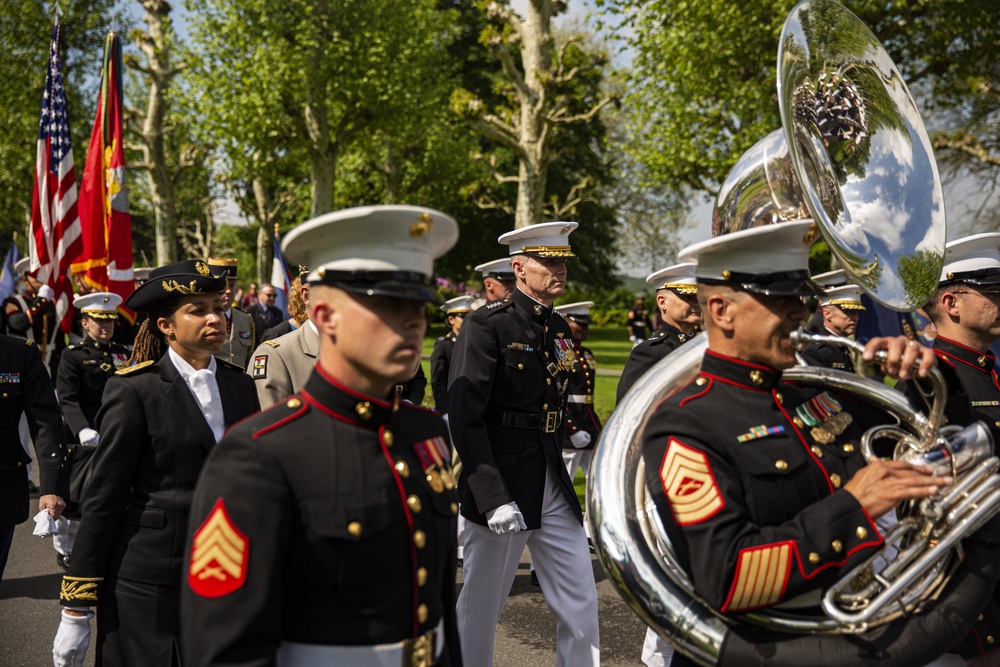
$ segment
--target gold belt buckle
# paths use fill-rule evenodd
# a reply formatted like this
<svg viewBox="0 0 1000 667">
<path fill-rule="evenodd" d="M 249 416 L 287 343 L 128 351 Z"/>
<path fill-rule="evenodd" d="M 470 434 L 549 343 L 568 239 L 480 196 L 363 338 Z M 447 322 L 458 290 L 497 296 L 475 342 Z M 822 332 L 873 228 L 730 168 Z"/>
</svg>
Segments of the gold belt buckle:
<svg viewBox="0 0 1000 667">
<path fill-rule="evenodd" d="M 545 433 L 554 433 L 558 426 L 558 417 L 559 413 L 556 411 L 550 411 L 546 413 Z"/>
<path fill-rule="evenodd" d="M 431 667 L 435 664 L 434 655 L 435 644 L 433 631 L 429 631 L 420 637 L 405 641 L 404 646 L 403 667 Z"/>
</svg>

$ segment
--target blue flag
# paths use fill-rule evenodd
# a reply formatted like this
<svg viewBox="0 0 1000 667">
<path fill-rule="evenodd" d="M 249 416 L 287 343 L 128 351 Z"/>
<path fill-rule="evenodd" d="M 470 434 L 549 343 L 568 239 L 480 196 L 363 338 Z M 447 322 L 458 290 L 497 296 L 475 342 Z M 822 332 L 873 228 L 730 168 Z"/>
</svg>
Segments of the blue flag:
<svg viewBox="0 0 1000 667">
<path fill-rule="evenodd" d="M 291 287 L 292 279 L 285 259 L 281 250 L 280 235 L 275 228 L 273 243 L 273 259 L 271 283 L 276 292 L 276 298 L 274 306 L 282 311 L 284 319 L 288 319 L 290 316 L 288 312 L 289 294 Z"/>
<path fill-rule="evenodd" d="M 17 277 L 14 267 L 15 264 L 20 258 L 19 250 L 16 243 L 12 242 L 11 246 L 7 253 L 0 275 L 0 300 L 1 300 L 14 293 L 16 289 Z"/>
</svg>

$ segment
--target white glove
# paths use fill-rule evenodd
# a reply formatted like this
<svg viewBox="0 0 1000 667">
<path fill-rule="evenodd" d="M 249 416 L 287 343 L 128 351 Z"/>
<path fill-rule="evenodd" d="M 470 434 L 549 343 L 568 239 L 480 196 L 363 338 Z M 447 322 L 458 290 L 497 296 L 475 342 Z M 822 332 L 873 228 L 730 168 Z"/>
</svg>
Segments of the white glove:
<svg viewBox="0 0 1000 667">
<path fill-rule="evenodd" d="M 37 295 L 50 301 L 54 299 L 55 295 L 54 289 L 48 284 L 42 284 L 37 291 Z"/>
<path fill-rule="evenodd" d="M 61 517 L 57 520 L 54 520 L 48 510 L 42 510 L 34 516 L 35 527 L 33 530 L 33 535 L 38 537 L 45 538 L 59 534 L 61 532 L 60 527 L 64 528 L 67 524 L 66 520 Z"/>
<path fill-rule="evenodd" d="M 512 501 L 486 512 L 489 528 L 494 532 L 498 534 L 504 534 L 510 532 L 516 532 L 522 530 L 526 530 L 526 525 L 524 521 L 523 516 L 516 503 Z"/>
<path fill-rule="evenodd" d="M 83 667 L 90 640 L 90 620 L 95 615 L 92 611 L 81 609 L 75 609 L 75 611 L 87 611 L 86 616 L 73 616 L 63 610 L 60 623 L 53 642 L 53 667 Z"/>
<path fill-rule="evenodd" d="M 85 428 L 80 431 L 78 435 L 81 445 L 84 446 L 97 447 L 99 440 L 99 433 L 90 428 Z"/>
<path fill-rule="evenodd" d="M 637 344 L 639 341 L 638 337 L 634 335 L 629 335 L 629 339 L 633 344 Z"/>
<path fill-rule="evenodd" d="M 592 437 L 588 432 L 581 430 L 569 436 L 570 444 L 575 448 L 579 449 L 585 447 L 590 444 Z"/>
</svg>

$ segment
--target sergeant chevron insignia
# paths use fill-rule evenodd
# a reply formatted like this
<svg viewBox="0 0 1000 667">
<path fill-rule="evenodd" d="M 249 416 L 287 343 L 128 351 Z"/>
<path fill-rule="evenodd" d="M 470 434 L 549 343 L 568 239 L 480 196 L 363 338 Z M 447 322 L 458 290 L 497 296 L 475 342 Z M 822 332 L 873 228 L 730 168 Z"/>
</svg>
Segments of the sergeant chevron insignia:
<svg viewBox="0 0 1000 667">
<path fill-rule="evenodd" d="M 698 523 L 712 517 L 724 507 L 724 501 L 710 468 L 707 458 L 704 453 L 689 447 L 671 437 L 660 468 L 660 479 L 676 522 L 680 526 Z"/>
<path fill-rule="evenodd" d="M 249 541 L 246 536 L 237 528 L 228 515 L 223 499 L 219 497 L 208 517 L 195 533 L 192 540 L 192 547 L 187 579 L 189 587 L 196 593 L 204 597 L 213 598 L 224 596 L 242 587 L 246 580 Z"/>
</svg>

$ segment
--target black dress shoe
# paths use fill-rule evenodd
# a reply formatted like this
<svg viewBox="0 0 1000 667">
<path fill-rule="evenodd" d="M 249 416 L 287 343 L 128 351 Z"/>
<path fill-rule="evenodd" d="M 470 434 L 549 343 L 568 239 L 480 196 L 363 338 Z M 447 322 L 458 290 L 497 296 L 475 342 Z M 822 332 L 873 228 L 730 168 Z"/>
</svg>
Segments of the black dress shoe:
<svg viewBox="0 0 1000 667">
<path fill-rule="evenodd" d="M 531 581 L 532 585 L 540 587 L 540 583 L 536 573 L 533 569 L 530 574 L 531 576 Z"/>
<path fill-rule="evenodd" d="M 56 558 L 58 566 L 65 571 L 69 571 L 71 555 L 63 555 L 56 552 Z"/>
</svg>

